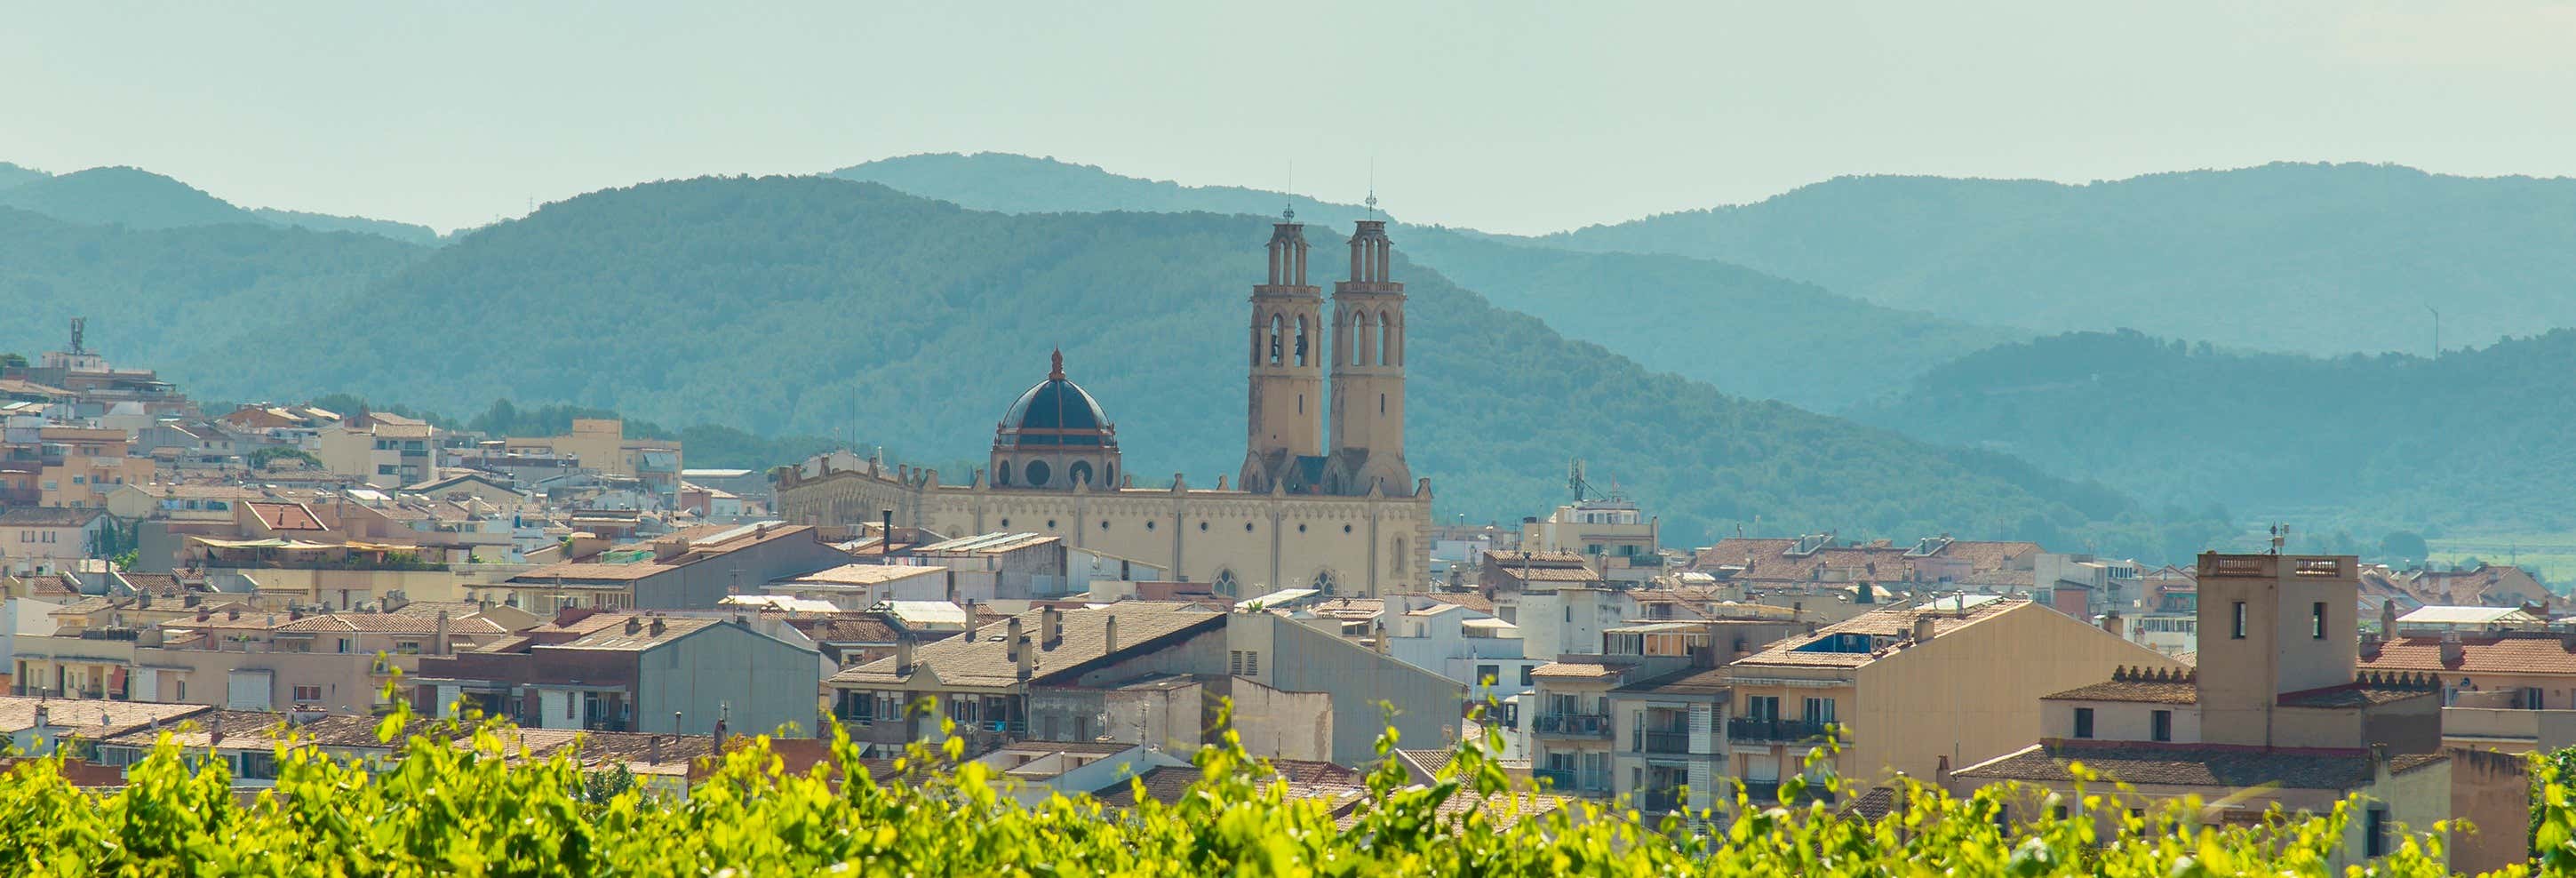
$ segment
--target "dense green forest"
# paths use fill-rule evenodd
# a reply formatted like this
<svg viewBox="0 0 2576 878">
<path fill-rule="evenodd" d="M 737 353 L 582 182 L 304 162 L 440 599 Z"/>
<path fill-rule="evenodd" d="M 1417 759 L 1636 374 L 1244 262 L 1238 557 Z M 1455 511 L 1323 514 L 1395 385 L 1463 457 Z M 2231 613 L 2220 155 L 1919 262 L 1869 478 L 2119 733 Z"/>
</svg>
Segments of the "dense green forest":
<svg viewBox="0 0 2576 878">
<path fill-rule="evenodd" d="M 316 333 L 291 360 L 199 361 L 183 376 L 217 394 L 277 396 L 353 389 L 442 411 L 471 410 L 495 397 L 604 407 L 664 423 L 716 423 L 759 435 L 852 435 L 936 462 L 979 458 L 994 422 L 1017 393 L 1044 376 L 1052 346 L 1117 421 L 1131 470 L 1179 473 L 1202 486 L 1238 468 L 1242 448 L 1244 299 L 1268 231 L 1263 218 L 1141 213 L 1022 216 L 972 211 L 870 185 L 825 178 L 697 179 L 603 191 L 548 206 L 529 218 L 476 231 L 334 307 L 303 315 L 311 326 L 417 327 L 414 332 Z M 1494 519 L 1541 511 L 1559 496 L 1565 460 L 1576 457 L 1668 517 L 1676 543 L 1704 538 L 1760 515 L 1764 531 L 1839 528 L 1846 534 L 1908 537 L 1936 530 L 2100 542 L 2157 557 L 2207 544 L 2213 524 L 2190 514 L 2151 524 L 2120 494 L 2041 476 L 2016 460 L 1941 449 L 1777 403 L 1742 401 L 1695 381 L 1656 375 L 1601 347 L 1567 340 L 1534 318 L 1500 309 L 1421 267 L 1399 266 L 1411 294 L 1414 469 L 1434 478 L 1442 513 Z M 274 337 L 260 329 L 237 345 Z"/>
<path fill-rule="evenodd" d="M 2548 532 L 2576 529 L 2576 513 L 2564 500 L 2576 486 L 2576 455 L 2564 438 L 2576 432 L 2576 401 L 2565 391 L 2576 370 L 2576 330 L 2557 330 L 2480 349 L 2451 351 L 2436 361 L 2408 355 L 2350 355 L 2334 359 L 2230 353 L 2131 332 L 2070 334 L 1996 348 L 1934 370 L 1903 397 L 1856 412 L 1856 417 L 1936 442 L 1971 445 L 2021 457 L 2054 474 L 2096 477 L 2155 502 L 2191 505 L 2222 498 L 2234 510 L 2259 514 L 2297 509 L 2301 524 L 2349 528 L 2365 538 L 2397 528 L 2501 526 Z"/>
<path fill-rule="evenodd" d="M 2433 306 L 2447 344 L 2475 346 L 2576 322 L 2576 179 L 2464 178 L 2383 165 L 2276 164 L 2240 170 L 2169 173 L 2077 186 L 2026 180 L 1970 180 L 1895 176 L 1842 178 L 1805 187 L 1755 204 L 1665 215 L 1549 236 L 1548 244 L 1595 251 L 1662 252 L 1735 262 L 1892 307 L 1924 310 L 1967 322 L 2053 331 L 2130 329 L 2227 346 L 2320 354 L 2431 350 Z"/>
<path fill-rule="evenodd" d="M 1829 412 L 1893 391 L 1932 366 L 2028 333 L 1960 324 L 1921 313 L 1885 308 L 1724 262 L 1675 256 L 1576 252 L 1436 226 L 1399 225 L 1390 230 L 1400 251 L 1502 307 L 1537 316 L 1564 336 L 1601 344 L 1650 368 L 1704 381 L 1731 392 Z M 1093 211 L 1203 212 L 1273 216 L 1292 203 L 1300 219 L 1318 228 L 1315 239 L 1339 241 L 1365 208 L 1238 187 L 1196 186 L 1121 176 L 1093 167 L 1015 154 L 916 155 L 868 163 L 834 172 L 976 209 L 1010 212 Z"/>
<path fill-rule="evenodd" d="M 0 324 L 0 350 L 35 352 L 63 346 L 68 317 L 88 316 L 90 346 L 109 353 L 115 362 L 139 368 L 168 367 L 192 361 L 200 374 L 221 374 L 255 364 L 262 373 L 310 369 L 308 337 L 342 332 L 315 321 L 315 315 L 420 259 L 429 251 L 377 237 L 238 223 L 176 228 L 76 224 L 21 210 L 0 208 L 0 311 L 11 318 Z"/>
<path fill-rule="evenodd" d="M 272 209 L 243 209 L 176 179 L 130 167 L 100 167 L 57 176 L 11 164 L 0 163 L 0 207 L 16 208 L 75 223 L 98 225 L 116 224 L 138 229 L 162 229 L 234 223 L 270 224 L 328 232 L 345 231 L 377 235 L 416 245 L 435 246 L 442 238 L 427 226 L 381 220 Z"/>
</svg>

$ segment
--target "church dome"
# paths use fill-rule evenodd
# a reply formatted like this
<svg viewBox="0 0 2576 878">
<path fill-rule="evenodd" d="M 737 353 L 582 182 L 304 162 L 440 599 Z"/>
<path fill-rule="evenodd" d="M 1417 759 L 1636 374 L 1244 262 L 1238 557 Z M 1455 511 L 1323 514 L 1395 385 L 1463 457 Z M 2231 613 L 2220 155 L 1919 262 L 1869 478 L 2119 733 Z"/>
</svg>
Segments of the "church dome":
<svg viewBox="0 0 2576 878">
<path fill-rule="evenodd" d="M 1060 350 L 1054 354 L 1052 370 L 1048 378 L 1020 395 L 997 427 L 996 448 L 1042 446 L 1115 446 L 1114 427 L 1091 394 L 1065 377 Z"/>
</svg>

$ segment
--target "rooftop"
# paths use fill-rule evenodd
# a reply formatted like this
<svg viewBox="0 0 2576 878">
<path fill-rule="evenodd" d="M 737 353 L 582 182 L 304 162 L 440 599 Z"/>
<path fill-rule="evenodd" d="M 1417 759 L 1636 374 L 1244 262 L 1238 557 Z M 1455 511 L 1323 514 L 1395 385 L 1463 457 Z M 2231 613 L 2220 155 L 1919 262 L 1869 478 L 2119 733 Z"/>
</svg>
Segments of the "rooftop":
<svg viewBox="0 0 2576 878">
<path fill-rule="evenodd" d="M 1061 610 L 1061 636 L 1053 646 L 1043 644 L 1042 609 L 1016 615 L 1036 652 L 1035 669 L 1029 683 L 1044 681 L 1110 655 L 1106 639 L 1107 619 L 1117 618 L 1119 652 L 1152 648 L 1163 638 L 1222 628 L 1227 617 L 1195 603 L 1123 601 L 1111 605 Z M 942 683 L 971 686 L 1009 686 L 1021 683 L 1006 640 L 1006 625 L 985 623 L 971 636 L 952 637 L 915 647 L 915 665 L 899 674 L 893 657 L 845 670 L 830 678 L 834 684 L 880 685 L 901 683 L 926 670 Z"/>
<path fill-rule="evenodd" d="M 2444 661 L 2441 635 L 2405 636 L 2381 642 L 2375 654 L 2365 647 L 2357 666 L 2363 670 L 2435 672 L 2452 674 L 2547 675 L 2576 675 L 2576 638 L 2529 636 L 2470 636 L 2461 638 L 2461 659 L 2449 662 Z"/>
<path fill-rule="evenodd" d="M 1917 619 L 1930 619 L 1934 639 L 2012 609 L 2031 604 L 2025 599 L 1999 599 L 1955 604 L 1951 607 L 1932 606 L 1879 609 L 1820 629 L 1813 633 L 1784 639 L 1736 663 L 1753 666 L 1857 667 L 1874 661 L 1914 636 Z"/>
<path fill-rule="evenodd" d="M 2077 765 L 2103 778 L 2138 785 L 2177 786 L 2233 790 L 2274 785 L 2296 789 L 2348 791 L 2370 784 L 2374 775 L 2368 754 L 2305 751 L 2263 750 L 2211 744 L 2152 745 L 2124 742 L 2105 743 L 2038 745 L 1957 771 L 1953 777 L 1984 781 L 2075 782 Z M 2406 754 L 2392 757 L 2392 770 L 2401 773 L 2449 758 L 2438 754 Z"/>
</svg>

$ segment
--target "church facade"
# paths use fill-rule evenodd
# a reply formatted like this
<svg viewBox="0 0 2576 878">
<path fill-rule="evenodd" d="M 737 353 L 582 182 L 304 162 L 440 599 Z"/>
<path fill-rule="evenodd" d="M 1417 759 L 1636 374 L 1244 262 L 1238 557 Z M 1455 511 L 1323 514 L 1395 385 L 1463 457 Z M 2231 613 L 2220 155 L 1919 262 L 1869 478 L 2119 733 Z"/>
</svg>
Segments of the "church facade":
<svg viewBox="0 0 2576 878">
<path fill-rule="evenodd" d="M 1220 476 L 1214 488 L 1132 488 L 1112 423 L 1097 400 L 1068 378 L 1059 352 L 1047 377 L 1017 398 L 997 427 L 988 464 L 959 484 L 945 484 L 935 470 L 894 466 L 839 451 L 775 470 L 777 509 L 791 523 L 856 525 L 873 523 L 890 511 L 900 523 L 954 536 L 1002 531 L 1057 535 L 1067 544 L 1170 569 L 1177 578 L 1209 583 L 1220 593 L 1246 598 L 1282 588 L 1315 588 L 1344 595 L 1378 595 L 1425 590 L 1432 493 L 1429 480 L 1414 478 L 1403 454 L 1405 323 L 1403 285 L 1389 277 L 1392 248 L 1382 221 L 1361 221 L 1349 241 L 1349 279 L 1335 282 L 1328 317 L 1321 287 L 1307 283 L 1308 243 L 1298 222 L 1277 223 L 1267 247 L 1268 274 L 1250 296 L 1247 450 L 1233 489 Z"/>
</svg>

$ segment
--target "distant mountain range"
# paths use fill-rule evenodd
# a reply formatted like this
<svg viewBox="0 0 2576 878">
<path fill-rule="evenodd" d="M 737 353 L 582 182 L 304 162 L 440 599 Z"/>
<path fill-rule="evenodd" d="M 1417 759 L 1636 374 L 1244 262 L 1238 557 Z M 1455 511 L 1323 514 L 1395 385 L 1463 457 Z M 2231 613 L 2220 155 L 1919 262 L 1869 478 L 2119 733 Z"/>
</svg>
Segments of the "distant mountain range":
<svg viewBox="0 0 2576 878">
<path fill-rule="evenodd" d="M 2576 508 L 2566 499 L 2576 484 L 2576 450 L 2564 438 L 2576 434 L 2576 329 L 2445 354 L 2439 361 L 2404 354 L 2332 358 L 2228 353 L 2132 333 L 2066 335 L 1997 347 L 1931 371 L 1904 396 L 1859 411 L 1859 418 L 1936 442 L 1977 447 L 2022 458 L 2052 473 L 2097 478 L 2158 503 L 2199 503 L 2222 497 L 2241 511 L 2281 514 L 2307 527 L 2350 526 L 2369 540 L 2394 527 L 2518 527 L 2529 533 L 2576 530 Z"/>
<path fill-rule="evenodd" d="M 2282 164 L 2236 170 L 2169 173 L 2075 186 L 2035 181 L 1886 176 L 1837 178 L 1748 205 L 1664 215 L 1544 237 L 1549 245 L 1599 252 L 1666 253 L 1734 262 L 1886 306 L 1932 313 L 1967 323 L 2054 332 L 2127 328 L 2232 347 L 2318 354 L 2431 350 L 2435 307 L 2445 343 L 2460 347 L 2576 324 L 2576 179 L 2464 178 L 2384 165 Z"/>
<path fill-rule="evenodd" d="M 1663 255 L 1595 254 L 1524 243 L 1479 232 L 1399 223 L 1390 230 L 1399 250 L 1501 306 L 1536 316 L 1571 338 L 1604 345 L 1652 369 L 1712 383 L 1732 393 L 1786 401 L 1815 410 L 1832 411 L 1897 390 L 1909 379 L 1944 361 L 2006 341 L 2029 338 L 2029 333 L 1967 325 L 1919 313 L 1881 307 L 1723 262 Z M 1366 208 L 1238 187 L 1198 186 L 1120 176 L 1091 166 L 1006 154 L 921 154 L 844 168 L 833 173 L 977 209 L 1021 213 L 1126 211 L 1189 212 L 1274 216 L 1292 206 L 1298 219 L 1346 236 L 1350 221 L 1370 214 Z"/>
<path fill-rule="evenodd" d="M 2554 450 L 2576 417 L 2557 404 L 2576 369 L 2576 332 L 2494 341 L 2576 323 L 2576 197 L 2568 180 L 2470 180 L 2377 166 L 2281 165 L 2090 184 L 1884 177 L 1832 180 L 1763 202 L 1528 239 L 1401 223 L 1394 232 L 1417 310 L 1415 468 L 1438 479 L 1443 514 L 1504 518 L 1545 508 L 1570 457 L 1665 514 L 1678 543 L 1760 516 L 1764 533 L 1821 528 L 1902 539 L 1937 528 L 2176 559 L 2219 538 L 2224 507 L 2374 533 L 2403 526 L 2575 529 L 2576 462 Z M 1241 363 L 1233 329 L 1267 223 L 1289 204 L 1328 253 L 1364 208 L 1241 188 L 1179 186 L 1046 159 L 990 155 L 904 157 L 836 171 L 910 193 L 821 178 L 685 181 L 592 193 L 498 226 L 442 238 L 421 226 L 239 207 L 167 177 L 116 167 L 57 176 L 0 163 L 0 309 L 0 348 L 32 353 L 59 345 L 63 317 L 92 316 L 92 340 L 121 361 L 159 367 L 214 398 L 347 392 L 465 415 L 496 399 L 609 407 L 671 425 L 728 424 L 771 437 L 830 434 L 953 470 L 973 466 L 997 410 L 1040 373 L 1054 344 L 1121 422 L 1133 469 L 1209 482 L 1238 463 Z M 2344 353 L 2431 345 L 2428 304 L 2441 309 L 2446 356 L 2320 357 L 2248 349 Z M 1871 427 L 1728 393 L 1846 414 Z"/>
<path fill-rule="evenodd" d="M 1244 301 L 1269 230 L 1259 217 L 1146 213 L 1014 215 L 972 211 L 866 184 L 812 177 L 678 181 L 590 193 L 466 236 L 354 295 L 305 312 L 312 326 L 406 328 L 400 332 L 325 332 L 298 339 L 292 358 L 238 358 L 221 353 L 189 363 L 182 376 L 211 393 L 290 395 L 349 389 L 426 408 L 469 412 L 504 394 L 525 403 L 573 400 L 667 423 L 725 423 L 761 432 L 857 436 L 964 481 L 981 461 L 994 421 L 1015 395 L 1045 375 L 1047 350 L 1062 347 L 1069 373 L 1098 395 L 1118 425 L 1130 470 L 1184 474 L 1196 486 L 1233 474 L 1242 455 Z M 1768 531 L 1825 528 L 1903 538 L 1948 529 L 2056 539 L 2095 538 L 2154 554 L 2207 542 L 2210 521 L 2154 525 L 2118 493 L 2047 477 L 2001 455 L 1949 451 L 1792 407 L 1729 397 L 1702 383 L 1653 374 L 1609 350 L 1565 339 L 1538 320 L 1497 308 L 1426 268 L 1406 265 L 1413 338 L 1411 453 L 1416 471 L 1434 478 L 1441 513 L 1485 521 L 1544 509 L 1558 497 L 1570 457 L 1661 513 L 1676 543 L 1698 541 L 1758 516 Z M 274 333 L 254 328 L 226 349 L 274 344 Z"/>
<path fill-rule="evenodd" d="M 244 209 L 175 179 L 132 167 L 100 167 L 57 176 L 11 164 L 0 163 L 0 207 L 19 209 L 74 223 L 97 225 L 119 225 L 134 229 L 165 229 L 240 223 L 297 227 L 321 231 L 350 231 L 376 235 L 411 244 L 433 246 L 442 240 L 436 231 L 424 226 L 389 221 L 269 209 Z"/>
</svg>

